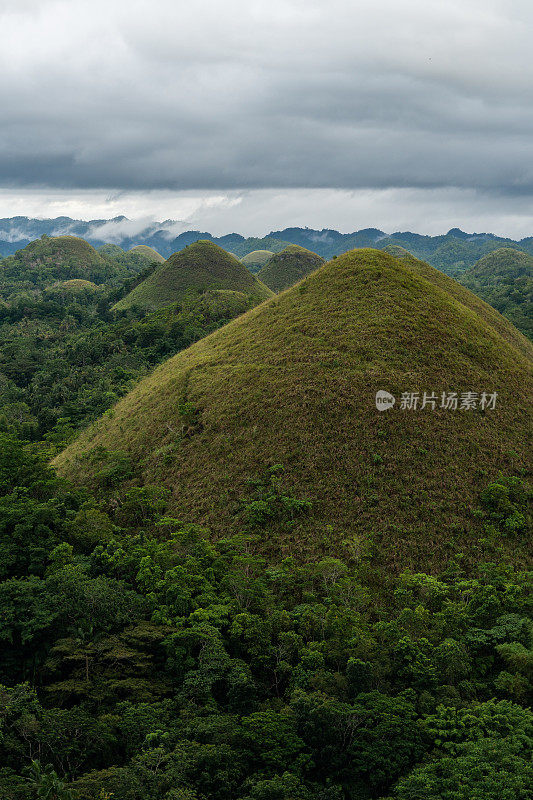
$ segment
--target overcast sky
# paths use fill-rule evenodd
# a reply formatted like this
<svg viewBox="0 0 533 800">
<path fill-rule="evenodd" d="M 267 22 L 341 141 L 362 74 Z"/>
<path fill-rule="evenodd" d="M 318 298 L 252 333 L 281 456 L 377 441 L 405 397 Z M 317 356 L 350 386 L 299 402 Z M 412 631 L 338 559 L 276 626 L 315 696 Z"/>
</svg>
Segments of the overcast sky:
<svg viewBox="0 0 533 800">
<path fill-rule="evenodd" d="M 436 233 L 453 226 L 519 236 L 533 234 L 533 3 L 519 0 L 186 0 L 0 0 L 0 215 L 108 217 L 123 213 L 133 218 L 178 219 L 184 226 L 255 234 L 294 224 L 350 230 L 368 226 Z"/>
</svg>

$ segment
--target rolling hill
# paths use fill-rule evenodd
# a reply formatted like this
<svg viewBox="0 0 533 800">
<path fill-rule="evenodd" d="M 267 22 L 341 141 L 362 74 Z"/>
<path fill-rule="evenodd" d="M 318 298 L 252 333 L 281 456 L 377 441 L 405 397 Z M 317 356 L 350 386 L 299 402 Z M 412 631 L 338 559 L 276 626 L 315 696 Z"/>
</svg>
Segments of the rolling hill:
<svg viewBox="0 0 533 800">
<path fill-rule="evenodd" d="M 74 236 L 49 237 L 45 235 L 0 261 L 0 297 L 8 302 L 16 302 L 23 297 L 38 298 L 43 291 L 60 282 L 75 280 L 82 280 L 118 287 L 126 279 L 137 274 L 150 265 L 150 261 L 138 254 L 126 253 L 116 245 L 106 245 L 98 251 L 85 240 Z"/>
<path fill-rule="evenodd" d="M 246 294 L 251 306 L 271 296 L 271 291 L 246 269 L 244 265 L 221 248 L 209 241 L 199 241 L 190 245 L 172 256 L 116 304 L 114 308 L 120 310 L 135 306 L 151 310 L 167 306 L 182 301 L 188 296 L 201 294 L 206 291 L 227 290 Z"/>
<path fill-rule="evenodd" d="M 281 252 L 272 256 L 261 269 L 258 274 L 259 279 L 275 292 L 279 292 L 293 285 L 323 264 L 325 259 L 312 252 L 298 245 L 290 245 Z"/>
<path fill-rule="evenodd" d="M 151 262 L 163 263 L 165 259 L 162 255 L 153 248 L 149 246 L 145 245 L 137 245 L 127 252 L 136 253 L 145 257 Z"/>
<path fill-rule="evenodd" d="M 92 483 L 116 450 L 126 455 L 138 482 L 162 483 L 172 490 L 172 513 L 179 518 L 207 524 L 215 537 L 241 530 L 260 516 L 263 539 L 259 546 L 268 553 L 310 557 L 324 553 L 356 558 L 367 551 L 376 553 L 376 565 L 391 572 L 409 567 L 426 571 L 445 565 L 452 551 L 462 549 L 476 559 L 479 531 L 472 513 L 485 486 L 501 472 L 515 474 L 527 466 L 531 360 L 512 343 L 513 335 L 506 338 L 476 309 L 480 301 L 461 288 L 455 296 L 442 285 L 443 277 L 430 267 L 408 262 L 376 250 L 362 249 L 337 257 L 293 288 L 250 311 L 161 365 L 55 460 L 60 473 L 78 482 Z M 476 409 L 466 410 L 440 408 L 442 396 L 475 392 Z M 402 407 L 402 393 L 419 393 L 419 407 L 425 392 L 436 401 L 414 411 Z M 381 389 L 397 397 L 394 407 L 385 413 L 376 409 L 375 395 Z M 278 493 L 263 475 L 274 465 L 284 465 Z M 497 393 L 496 408 L 484 411 L 476 406 L 482 393 Z M 526 546 L 517 535 L 500 544 L 513 550 L 518 562 Z"/>
<path fill-rule="evenodd" d="M 501 248 L 485 256 L 461 275 L 459 282 L 483 299 L 511 321 L 515 326 L 531 339 L 533 339 L 533 257 L 527 253 L 511 248 Z"/>
<path fill-rule="evenodd" d="M 498 280 L 513 279 L 525 276 L 531 277 L 533 274 L 533 256 L 523 251 L 513 248 L 504 247 L 494 251 L 484 256 L 465 272 L 462 277 L 467 277 L 487 280 L 492 279 Z"/>
<path fill-rule="evenodd" d="M 252 272 L 256 272 L 260 270 L 274 254 L 272 251 L 266 250 L 254 250 L 241 258 L 242 263 Z"/>
<path fill-rule="evenodd" d="M 54 278 L 61 279 L 80 278 L 92 280 L 94 275 L 105 270 L 106 262 L 103 256 L 96 251 L 89 243 L 82 239 L 72 236 L 48 237 L 44 235 L 41 239 L 35 240 L 19 251 L 3 260 L 0 265 L 0 275 L 7 276 L 23 272 L 34 276 L 36 285 L 44 285 Z"/>
</svg>

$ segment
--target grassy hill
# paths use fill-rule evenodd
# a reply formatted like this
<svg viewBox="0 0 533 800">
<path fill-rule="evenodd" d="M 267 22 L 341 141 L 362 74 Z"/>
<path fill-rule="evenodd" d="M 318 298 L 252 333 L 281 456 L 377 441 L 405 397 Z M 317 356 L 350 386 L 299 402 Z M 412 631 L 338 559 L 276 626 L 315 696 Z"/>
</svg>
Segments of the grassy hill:
<svg viewBox="0 0 533 800">
<path fill-rule="evenodd" d="M 153 248 L 149 246 L 145 245 L 137 245 L 127 252 L 136 253 L 145 256 L 148 260 L 152 262 L 163 263 L 165 260 L 165 258 Z"/>
<path fill-rule="evenodd" d="M 476 558 L 477 538 L 472 512 L 484 487 L 500 473 L 517 474 L 528 463 L 528 396 L 531 389 L 531 361 L 473 309 L 479 301 L 464 293 L 465 304 L 439 285 L 442 277 L 426 264 L 424 278 L 419 267 L 371 249 L 353 251 L 330 262 L 294 288 L 256 308 L 164 363 L 55 460 L 61 474 L 90 484 L 107 460 L 106 448 L 127 453 L 138 481 L 164 484 L 172 489 L 172 511 L 178 518 L 207 524 L 218 537 L 259 517 L 264 524 L 262 548 L 274 555 L 353 554 L 375 550 L 378 565 L 388 569 L 443 567 L 453 550 L 464 549 Z M 441 392 L 498 392 L 497 406 L 493 411 L 440 409 Z M 400 409 L 402 392 L 435 393 L 438 407 L 412 411 Z M 375 408 L 376 391 L 387 390 L 398 399 L 393 409 L 382 413 Z M 284 468 L 278 493 L 262 481 L 267 469 L 280 463 Z M 517 561 L 526 546 L 517 536 L 501 544 L 514 550 Z M 301 515 L 299 501 L 310 501 L 312 510 Z"/>
<path fill-rule="evenodd" d="M 252 272 L 256 272 L 260 270 L 274 254 L 273 251 L 267 250 L 254 250 L 241 258 L 242 263 Z"/>
<path fill-rule="evenodd" d="M 483 257 L 462 274 L 460 280 L 463 285 L 478 295 L 510 320 L 520 331 L 533 340 L 533 257 L 527 253 L 511 248 L 501 248 Z"/>
<path fill-rule="evenodd" d="M 277 293 L 293 285 L 323 264 L 325 259 L 298 245 L 290 245 L 282 251 L 272 256 L 259 272 L 258 277 L 271 289 Z"/>
<path fill-rule="evenodd" d="M 462 277 L 468 276 L 473 278 L 484 279 L 499 279 L 516 278 L 524 276 L 532 277 L 533 273 L 533 257 L 527 253 L 513 248 L 501 248 L 490 253 L 482 258 L 466 271 Z"/>
<path fill-rule="evenodd" d="M 128 254 L 116 245 L 107 245 L 98 251 L 83 239 L 73 236 L 63 236 L 53 237 L 43 236 L 0 262 L 0 298 L 9 303 L 15 303 L 24 298 L 38 298 L 44 290 L 58 283 L 74 280 L 83 280 L 111 286 L 120 286 L 125 279 L 140 272 L 150 264 L 146 258 L 138 254 Z"/>
<path fill-rule="evenodd" d="M 474 294 L 474 289 L 469 290 L 452 278 L 415 257 L 404 248 L 390 245 L 385 251 L 400 259 L 414 271 L 450 294 L 456 299 L 481 316 L 483 320 L 489 324 L 508 342 L 529 358 L 533 358 L 533 345 L 519 330 L 489 304 L 482 299 L 482 295 Z"/>
<path fill-rule="evenodd" d="M 255 304 L 271 296 L 271 291 L 246 269 L 244 265 L 221 248 L 209 241 L 198 241 L 172 256 L 114 306 L 118 310 L 136 306 L 152 310 L 182 301 L 187 295 L 200 294 L 209 290 L 227 290 L 241 292 L 248 296 L 250 305 Z"/>
<path fill-rule="evenodd" d="M 0 262 L 0 290 L 3 294 L 10 290 L 14 291 L 39 290 L 54 282 L 76 278 L 99 282 L 104 279 L 108 271 L 106 260 L 92 246 L 82 239 L 71 236 L 51 237 L 43 236 Z"/>
<path fill-rule="evenodd" d="M 123 248 L 116 244 L 107 243 L 97 248 L 97 252 L 105 258 L 119 259 L 125 256 L 125 252 Z"/>
</svg>

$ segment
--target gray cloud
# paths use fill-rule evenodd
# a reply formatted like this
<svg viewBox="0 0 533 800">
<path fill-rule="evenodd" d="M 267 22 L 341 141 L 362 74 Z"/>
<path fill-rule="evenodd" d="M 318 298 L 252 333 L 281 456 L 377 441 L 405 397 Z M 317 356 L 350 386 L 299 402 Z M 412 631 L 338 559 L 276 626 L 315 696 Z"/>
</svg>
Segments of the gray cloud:
<svg viewBox="0 0 533 800">
<path fill-rule="evenodd" d="M 350 189 L 474 189 L 506 195 L 533 194 L 533 87 L 530 44 L 533 27 L 533 7 L 519 0 L 273 0 L 197 0 L 193 3 L 173 0 L 33 0 L 3 0 L 0 6 L 2 37 L 0 80 L 0 183 L 6 186 L 66 187 L 71 189 L 176 190 L 221 190 L 306 187 Z"/>
</svg>

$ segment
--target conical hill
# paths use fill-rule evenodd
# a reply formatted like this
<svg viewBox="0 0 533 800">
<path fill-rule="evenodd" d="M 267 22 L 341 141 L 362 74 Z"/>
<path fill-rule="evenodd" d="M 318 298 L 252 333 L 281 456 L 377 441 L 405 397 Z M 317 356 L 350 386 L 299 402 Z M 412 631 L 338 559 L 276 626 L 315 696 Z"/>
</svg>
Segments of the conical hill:
<svg viewBox="0 0 533 800">
<path fill-rule="evenodd" d="M 95 482 L 110 449 L 128 454 L 136 481 L 167 486 L 172 492 L 172 515 L 209 526 L 216 538 L 245 530 L 255 521 L 260 548 L 275 555 L 359 557 L 372 552 L 380 569 L 397 570 L 407 567 L 426 571 L 445 566 L 452 549 L 479 558 L 480 523 L 474 512 L 487 485 L 500 474 L 518 474 L 528 463 L 529 400 L 532 386 L 530 360 L 475 309 L 476 299 L 466 292 L 464 303 L 440 285 L 433 269 L 424 278 L 421 267 L 376 250 L 362 249 L 338 257 L 286 292 L 260 305 L 161 365 L 56 459 L 60 473 L 78 482 Z M 511 550 L 519 561 L 526 545 L 519 531 L 497 545 Z M 385 391 L 397 398 L 393 407 L 382 411 L 376 408 L 376 392 Z M 280 486 L 274 491 L 263 478 L 274 465 Z M 495 408 L 482 408 L 482 392 L 495 399 Z M 453 407 L 453 393 L 459 400 L 457 411 Z"/>
<path fill-rule="evenodd" d="M 147 245 L 138 245 L 134 247 L 128 252 L 137 253 L 145 257 L 152 262 L 163 263 L 165 259 L 158 251 L 151 247 Z"/>
<path fill-rule="evenodd" d="M 176 303 L 193 294 L 198 295 L 206 291 L 219 290 L 229 290 L 245 293 L 250 299 L 251 306 L 273 295 L 271 291 L 246 269 L 242 263 L 214 243 L 206 240 L 201 240 L 173 255 L 162 264 L 147 278 L 116 304 L 115 309 L 123 309 L 133 306 L 153 310 Z"/>
<path fill-rule="evenodd" d="M 260 270 L 258 276 L 272 291 L 279 292 L 293 285 L 319 267 L 324 263 L 324 259 L 311 251 L 297 245 L 290 245 L 282 251 L 272 256 Z"/>
</svg>

